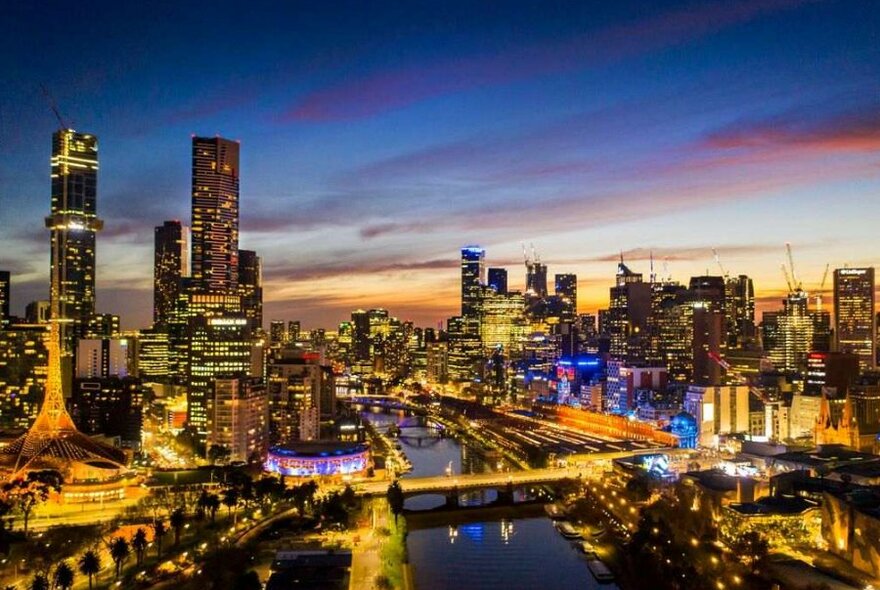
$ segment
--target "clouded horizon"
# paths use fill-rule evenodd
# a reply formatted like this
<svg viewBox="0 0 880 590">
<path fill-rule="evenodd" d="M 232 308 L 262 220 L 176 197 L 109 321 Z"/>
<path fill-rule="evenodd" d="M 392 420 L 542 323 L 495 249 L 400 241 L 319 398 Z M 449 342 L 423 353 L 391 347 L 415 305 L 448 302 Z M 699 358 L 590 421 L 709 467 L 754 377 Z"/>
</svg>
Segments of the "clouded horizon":
<svg viewBox="0 0 880 590">
<path fill-rule="evenodd" d="M 98 237 L 98 310 L 121 314 L 124 327 L 145 327 L 151 319 L 153 227 L 168 219 L 190 220 L 190 135 L 220 135 L 241 141 L 241 248 L 256 250 L 263 258 L 265 319 L 301 319 L 306 327 L 333 327 L 355 308 L 386 307 L 395 316 L 430 326 L 459 311 L 459 247 L 475 243 L 487 249 L 487 264 L 509 267 L 512 287 L 524 285 L 521 244 L 534 245 L 552 273 L 577 272 L 581 312 L 606 307 L 618 256 L 646 276 L 652 251 L 656 274 L 686 282 L 692 274 L 720 273 L 710 250 L 716 247 L 729 273 L 753 275 L 761 306 L 775 306 L 784 294 L 784 242 L 792 242 L 797 269 L 808 292 L 816 289 L 825 267 L 878 265 L 878 197 L 880 182 L 880 10 L 859 1 L 784 0 L 689 2 L 330 3 L 186 3 L 160 2 L 141 7 L 114 3 L 17 5 L 8 7 L 0 51 L 5 80 L 0 92 L 0 268 L 13 271 L 13 313 L 21 314 L 27 301 L 48 297 L 49 237 L 42 220 L 49 210 L 50 135 L 58 125 L 40 88 L 47 87 L 74 128 L 99 137 L 98 210 L 106 225 Z"/>
</svg>

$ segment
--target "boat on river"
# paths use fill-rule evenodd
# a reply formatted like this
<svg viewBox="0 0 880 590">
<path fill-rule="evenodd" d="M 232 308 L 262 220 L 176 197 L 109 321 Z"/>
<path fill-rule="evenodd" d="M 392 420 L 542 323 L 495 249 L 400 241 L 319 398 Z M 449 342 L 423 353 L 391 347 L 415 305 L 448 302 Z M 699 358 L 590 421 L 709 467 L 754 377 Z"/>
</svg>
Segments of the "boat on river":
<svg viewBox="0 0 880 590">
<path fill-rule="evenodd" d="M 566 516 L 565 510 L 560 504 L 556 503 L 552 503 L 550 504 L 546 504 L 544 508 L 546 513 L 551 520 L 563 520 Z"/>
<path fill-rule="evenodd" d="M 587 566 L 591 573 L 598 582 L 603 583 L 609 583 L 614 581 L 614 576 L 606 564 L 597 558 L 587 560 Z"/>
<path fill-rule="evenodd" d="M 581 535 L 569 522 L 561 521 L 555 523 L 555 527 L 560 534 L 567 539 L 573 540 L 577 540 L 582 539 Z"/>
</svg>

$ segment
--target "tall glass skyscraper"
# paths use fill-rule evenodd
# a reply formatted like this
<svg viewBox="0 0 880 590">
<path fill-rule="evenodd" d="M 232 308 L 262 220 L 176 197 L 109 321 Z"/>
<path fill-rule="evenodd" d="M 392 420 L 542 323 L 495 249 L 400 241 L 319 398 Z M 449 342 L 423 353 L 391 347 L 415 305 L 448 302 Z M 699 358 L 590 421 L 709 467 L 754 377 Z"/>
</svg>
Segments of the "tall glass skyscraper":
<svg viewBox="0 0 880 590">
<path fill-rule="evenodd" d="M 154 234 L 155 239 L 154 254 L 154 303 L 153 320 L 155 325 L 160 326 L 166 325 L 171 321 L 182 286 L 182 278 L 189 276 L 189 229 L 177 221 L 165 221 L 162 226 L 155 227 Z"/>
<path fill-rule="evenodd" d="M 239 195 L 239 142 L 219 138 L 192 137 L 192 275 L 194 286 L 198 289 L 215 293 L 235 293 L 238 287 Z"/>
<path fill-rule="evenodd" d="M 461 314 L 464 319 L 476 319 L 479 314 L 479 306 L 482 287 L 485 283 L 485 250 L 477 246 L 468 246 L 461 249 Z"/>
<path fill-rule="evenodd" d="M 858 355 L 861 369 L 874 367 L 876 340 L 875 287 L 874 268 L 868 268 L 851 268 L 835 269 L 834 274 L 834 327 L 839 351 Z"/>
<path fill-rule="evenodd" d="M 62 355 L 70 354 L 73 348 L 73 337 L 84 334 L 95 311 L 96 233 L 103 228 L 103 221 L 97 217 L 97 192 L 98 150 L 97 139 L 94 135 L 79 133 L 70 129 L 60 129 L 53 134 L 51 165 L 51 204 L 50 215 L 44 219 L 51 235 L 50 271 L 51 275 L 50 301 L 52 317 L 71 321 L 62 324 Z"/>
</svg>

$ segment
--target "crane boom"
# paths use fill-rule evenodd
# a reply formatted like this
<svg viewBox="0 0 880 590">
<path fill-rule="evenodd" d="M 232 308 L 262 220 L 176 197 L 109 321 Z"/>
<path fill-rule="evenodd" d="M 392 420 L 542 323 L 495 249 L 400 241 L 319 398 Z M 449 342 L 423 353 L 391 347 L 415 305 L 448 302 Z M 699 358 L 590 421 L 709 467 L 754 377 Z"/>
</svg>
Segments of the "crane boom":
<svg viewBox="0 0 880 590">
<path fill-rule="evenodd" d="M 729 278 L 729 274 L 723 265 L 721 261 L 720 256 L 717 249 L 713 247 L 712 250 L 715 261 L 722 273 L 722 275 L 725 279 Z"/>
<path fill-rule="evenodd" d="M 791 279 L 787 268 L 784 262 L 781 266 L 782 271 L 790 293 L 794 291 Z"/>
<path fill-rule="evenodd" d="M 794 289 L 798 291 L 802 290 L 802 286 L 799 280 L 798 280 L 793 259 L 791 243 L 787 241 L 785 245 L 790 269 L 792 282 Z"/>
<path fill-rule="evenodd" d="M 45 86 L 41 84 L 40 87 L 43 94 L 48 103 L 51 110 L 55 116 L 59 124 L 59 129 L 69 129 L 70 127 L 64 119 L 61 114 L 54 98 Z"/>
</svg>

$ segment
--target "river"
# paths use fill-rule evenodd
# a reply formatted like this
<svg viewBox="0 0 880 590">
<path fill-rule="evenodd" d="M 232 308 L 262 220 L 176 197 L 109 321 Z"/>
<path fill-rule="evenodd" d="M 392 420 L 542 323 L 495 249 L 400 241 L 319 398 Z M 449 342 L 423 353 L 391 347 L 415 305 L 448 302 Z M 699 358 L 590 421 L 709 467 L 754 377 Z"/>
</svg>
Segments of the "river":
<svg viewBox="0 0 880 590">
<path fill-rule="evenodd" d="M 574 545 L 559 535 L 548 517 L 531 517 L 443 526 L 409 531 L 407 538 L 407 547 L 417 590 L 522 590 L 616 589 L 614 585 L 598 584 L 587 569 L 584 559 Z M 451 475 L 511 469 L 509 465 L 479 448 L 452 438 L 435 438 L 436 432 L 426 427 L 412 427 L 404 429 L 399 442 L 414 468 L 405 477 L 440 475 L 449 471 Z M 408 499 L 407 509 L 422 510 L 437 506 L 445 502 L 442 496 L 422 496 Z M 384 413 L 368 412 L 363 415 L 381 430 L 402 417 L 401 413 Z M 495 500 L 494 491 L 462 498 L 462 505 L 477 504 Z"/>
</svg>

